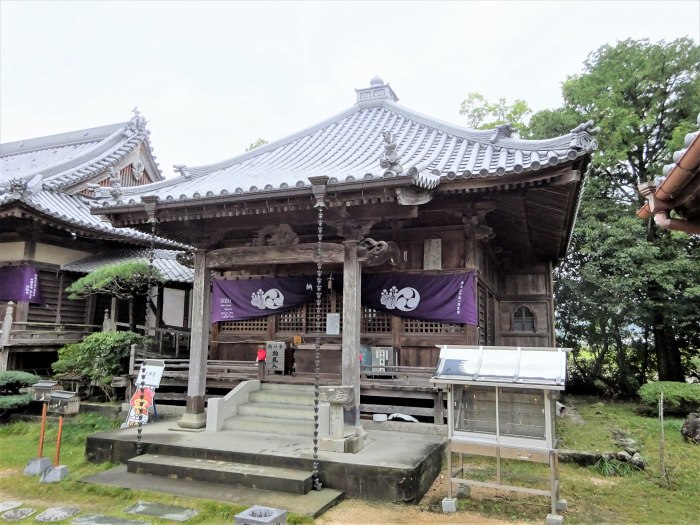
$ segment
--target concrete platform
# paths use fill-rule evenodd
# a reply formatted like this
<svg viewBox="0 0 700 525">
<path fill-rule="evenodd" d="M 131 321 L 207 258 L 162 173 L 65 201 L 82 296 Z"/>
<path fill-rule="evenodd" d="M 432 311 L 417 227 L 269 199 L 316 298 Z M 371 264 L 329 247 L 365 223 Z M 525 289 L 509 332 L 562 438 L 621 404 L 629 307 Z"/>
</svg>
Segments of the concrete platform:
<svg viewBox="0 0 700 525">
<path fill-rule="evenodd" d="M 319 476 L 324 487 L 345 493 L 346 497 L 393 502 L 418 502 L 427 491 L 440 471 L 445 450 L 445 437 L 440 435 L 368 429 L 365 448 L 354 454 L 325 451 L 319 451 Z M 276 435 L 236 430 L 226 430 L 218 432 L 183 432 L 173 421 L 147 424 L 143 429 L 142 447 L 143 453 L 239 463 L 311 471 L 313 462 L 313 441 L 311 437 Z M 88 436 L 85 453 L 90 461 L 124 463 L 136 455 L 137 428 L 128 428 Z M 144 489 L 168 492 L 164 487 L 166 478 L 156 478 L 139 474 L 129 474 L 148 478 Z M 270 503 L 272 507 L 292 509 L 289 505 Z M 205 490 L 202 497 L 215 499 L 211 492 Z M 166 480 L 172 482 L 189 483 L 185 480 Z M 260 500 L 245 503 L 267 504 Z M 185 494 L 195 495 L 190 491 Z"/>
</svg>

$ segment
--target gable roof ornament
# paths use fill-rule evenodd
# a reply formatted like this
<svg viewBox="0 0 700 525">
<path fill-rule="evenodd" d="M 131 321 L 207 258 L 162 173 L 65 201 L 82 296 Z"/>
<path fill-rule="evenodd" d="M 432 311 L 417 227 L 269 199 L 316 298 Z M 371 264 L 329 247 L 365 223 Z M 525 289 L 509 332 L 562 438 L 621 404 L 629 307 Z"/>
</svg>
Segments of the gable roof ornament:
<svg viewBox="0 0 700 525">
<path fill-rule="evenodd" d="M 570 142 L 570 148 L 588 152 L 592 152 L 598 148 L 598 142 L 590 135 L 595 135 L 601 131 L 601 127 L 594 127 L 594 120 L 589 120 L 572 129 L 570 133 L 573 135 Z"/>
<path fill-rule="evenodd" d="M 150 133 L 146 129 L 147 122 L 140 112 L 136 106 L 132 110 L 133 114 L 132 118 L 127 122 L 125 132 L 138 133 L 144 133 L 148 135 Z"/>
<path fill-rule="evenodd" d="M 381 168 L 385 170 L 384 176 L 395 176 L 403 172 L 403 168 L 400 163 L 399 158 L 396 152 L 397 143 L 395 134 L 387 131 L 383 131 L 382 135 L 384 142 L 384 152 L 380 158 L 379 164 Z"/>
<path fill-rule="evenodd" d="M 513 126 L 509 121 L 508 123 L 501 124 L 496 126 L 493 133 L 489 139 L 491 143 L 495 143 L 502 138 L 511 138 L 516 130 Z"/>
</svg>

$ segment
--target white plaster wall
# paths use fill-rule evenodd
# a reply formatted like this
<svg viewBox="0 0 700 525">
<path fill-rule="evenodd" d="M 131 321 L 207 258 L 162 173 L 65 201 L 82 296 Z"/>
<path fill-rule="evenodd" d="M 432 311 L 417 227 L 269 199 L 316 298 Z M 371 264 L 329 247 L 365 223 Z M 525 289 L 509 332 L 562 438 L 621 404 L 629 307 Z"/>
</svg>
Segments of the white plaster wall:
<svg viewBox="0 0 700 525">
<path fill-rule="evenodd" d="M 17 242 L 8 242 L 0 243 L 0 261 L 15 261 L 22 260 L 24 256 L 24 251 L 25 241 L 19 241 Z"/>
<path fill-rule="evenodd" d="M 185 303 L 185 298 L 186 294 L 184 290 L 169 288 L 165 287 L 163 291 L 163 307 L 162 318 L 165 324 L 172 326 L 182 327 L 184 323 Z"/>
<path fill-rule="evenodd" d="M 38 262 L 44 262 L 59 265 L 71 263 L 93 254 L 90 253 L 41 243 L 37 243 L 36 247 L 34 260 Z"/>
</svg>

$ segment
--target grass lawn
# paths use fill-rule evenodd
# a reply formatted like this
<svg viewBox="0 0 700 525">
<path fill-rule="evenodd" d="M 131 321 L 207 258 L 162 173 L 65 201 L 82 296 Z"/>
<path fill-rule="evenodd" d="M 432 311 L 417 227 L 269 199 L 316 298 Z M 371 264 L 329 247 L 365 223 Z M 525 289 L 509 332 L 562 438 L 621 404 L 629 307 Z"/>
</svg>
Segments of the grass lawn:
<svg viewBox="0 0 700 525">
<path fill-rule="evenodd" d="M 560 448 L 594 451 L 618 451 L 612 437 L 614 431 L 620 431 L 637 442 L 642 456 L 648 463 L 647 469 L 624 476 L 604 476 L 594 469 L 570 464 L 561 464 L 561 493 L 570 509 L 564 514 L 566 524 L 634 524 L 697 524 L 700 516 L 700 446 L 684 442 L 680 434 L 681 419 L 667 419 L 665 423 L 667 477 L 663 480 L 659 472 L 659 419 L 640 416 L 634 412 L 635 404 L 599 402 L 593 399 L 567 398 L 564 403 L 575 408 L 579 418 L 564 418 L 558 420 L 558 433 L 561 439 Z M 36 457 L 40 427 L 39 423 L 17 423 L 0 425 L 0 501 L 15 499 L 34 506 L 39 512 L 51 506 L 74 505 L 81 508 L 81 514 L 98 513 L 133 519 L 137 517 L 121 512 L 139 500 L 184 506 L 198 510 L 200 514 L 186 523 L 228 524 L 246 507 L 203 500 L 78 483 L 81 477 L 108 469 L 113 465 L 87 463 L 84 456 L 85 435 L 113 427 L 113 423 L 93 414 L 85 414 L 65 423 L 60 463 L 68 466 L 69 478 L 59 483 L 39 483 L 38 478 L 25 476 L 22 472 L 29 458 Z M 548 498 L 472 489 L 472 497 L 458 500 L 458 509 L 503 521 L 542 523 L 549 510 Z M 441 499 L 447 494 L 440 489 L 429 494 L 417 508 L 422 512 L 434 512 L 435 523 L 448 523 L 441 511 Z M 514 475 L 533 475 L 538 466 L 523 462 L 511 462 L 506 466 Z M 53 458 L 57 425 L 48 426 L 43 455 Z M 289 524 L 314 523 L 311 518 L 290 514 Z M 148 517 L 151 523 L 173 523 Z M 371 516 L 372 504 L 367 504 L 365 515 Z M 482 459 L 476 466 L 486 466 L 488 459 Z M 364 518 L 363 524 L 376 523 L 370 518 Z M 539 470 L 539 475 L 547 475 L 547 468 Z M 663 484 L 670 480 L 670 489 Z"/>
</svg>

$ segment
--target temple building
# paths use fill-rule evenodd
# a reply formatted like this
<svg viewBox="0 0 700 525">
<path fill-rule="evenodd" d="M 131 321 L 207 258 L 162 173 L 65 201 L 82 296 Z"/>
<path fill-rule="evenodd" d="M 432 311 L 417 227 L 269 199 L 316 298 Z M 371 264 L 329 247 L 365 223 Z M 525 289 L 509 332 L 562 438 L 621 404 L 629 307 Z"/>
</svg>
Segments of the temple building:
<svg viewBox="0 0 700 525">
<path fill-rule="evenodd" d="M 93 206 L 92 213 L 128 231 L 152 232 L 177 244 L 193 246 L 188 262 L 193 268 L 192 331 L 187 410 L 181 426 L 204 427 L 206 359 L 254 360 L 259 346 L 266 341 L 284 342 L 298 378 L 314 373 L 313 349 L 320 338 L 320 372 L 358 390 L 361 364 L 380 356 L 383 363 L 414 367 L 436 367 L 440 345 L 555 346 L 552 269 L 567 251 L 586 169 L 596 145 L 592 121 L 582 124 L 565 135 L 545 140 L 522 140 L 508 123 L 486 131 L 473 130 L 442 122 L 404 107 L 390 85 L 376 76 L 367 88 L 357 89 L 355 103 L 343 112 L 285 138 L 215 164 L 193 167 L 179 165 L 179 176 L 142 185 L 122 185 L 118 194 L 105 194 Z M 346 412 L 346 422 L 358 421 L 358 404 Z"/>
<path fill-rule="evenodd" d="M 175 261 L 177 250 L 185 248 L 181 244 L 128 228 L 116 228 L 90 212 L 90 203 L 105 196 L 116 197 L 125 189 L 158 182 L 163 178 L 153 155 L 145 119 L 135 109 L 133 118 L 126 122 L 0 145 L 0 319 L 4 319 L 11 302 L 11 329 L 3 332 L 0 368 L 33 370 L 43 375 L 50 375 L 50 364 L 56 359 L 56 350 L 67 343 L 80 340 L 91 332 L 102 328 L 106 309 L 113 323 L 126 322 L 128 313 L 125 302 L 96 295 L 86 300 L 70 300 L 64 290 L 78 278 L 100 265 L 138 259 L 147 261 L 152 248 L 157 248 L 155 264 L 159 267 L 172 288 L 187 291 L 191 286 L 192 272 Z M 138 304 L 140 323 L 144 321 L 145 305 L 145 301 Z M 184 304 L 179 319 L 183 327 L 188 309 Z"/>
</svg>

